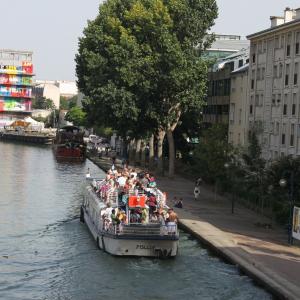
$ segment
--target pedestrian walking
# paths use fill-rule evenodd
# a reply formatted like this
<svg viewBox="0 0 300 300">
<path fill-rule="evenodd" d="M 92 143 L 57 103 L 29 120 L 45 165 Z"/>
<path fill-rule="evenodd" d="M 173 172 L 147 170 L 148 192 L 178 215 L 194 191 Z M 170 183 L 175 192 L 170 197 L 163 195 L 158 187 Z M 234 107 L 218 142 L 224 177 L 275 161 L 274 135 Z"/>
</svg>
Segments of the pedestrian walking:
<svg viewBox="0 0 300 300">
<path fill-rule="evenodd" d="M 195 183 L 194 192 L 194 199 L 197 200 L 200 198 L 200 186 L 202 183 L 202 179 L 200 178 L 198 178 Z"/>
</svg>

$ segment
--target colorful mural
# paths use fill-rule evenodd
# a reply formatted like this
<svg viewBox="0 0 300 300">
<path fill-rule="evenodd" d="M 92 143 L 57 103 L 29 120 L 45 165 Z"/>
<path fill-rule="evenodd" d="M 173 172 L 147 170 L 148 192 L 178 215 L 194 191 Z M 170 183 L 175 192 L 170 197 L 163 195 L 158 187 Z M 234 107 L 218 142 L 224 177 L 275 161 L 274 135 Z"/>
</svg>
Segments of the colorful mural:
<svg viewBox="0 0 300 300">
<path fill-rule="evenodd" d="M 32 85 L 32 77 L 28 76 L 15 75 L 7 74 L 0 74 L 0 85 Z"/>
<path fill-rule="evenodd" d="M 5 99 L 0 99 L 0 112 L 7 111 L 30 111 L 31 109 L 31 100 L 27 100 L 11 98 L 6 99 L 4 98 Z"/>
<path fill-rule="evenodd" d="M 22 62 L 20 66 L 0 65 L 0 112 L 8 111 L 13 112 L 22 112 L 31 111 L 32 84 L 33 66 L 31 62 Z"/>
</svg>

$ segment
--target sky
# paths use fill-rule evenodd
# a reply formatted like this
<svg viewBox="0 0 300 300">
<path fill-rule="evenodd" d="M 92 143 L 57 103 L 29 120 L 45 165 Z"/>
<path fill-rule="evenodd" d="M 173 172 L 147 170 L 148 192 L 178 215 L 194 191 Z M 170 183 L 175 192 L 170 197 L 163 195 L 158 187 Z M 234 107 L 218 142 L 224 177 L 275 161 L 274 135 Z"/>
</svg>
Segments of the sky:
<svg viewBox="0 0 300 300">
<path fill-rule="evenodd" d="M 30 50 L 34 52 L 33 57 L 36 79 L 59 80 L 76 80 L 74 59 L 78 48 L 78 40 L 87 24 L 87 20 L 91 20 L 96 17 L 101 0 L 20 0 L 10 1 L 0 0 L 1 6 L 1 16 L 2 30 L 0 48 L 6 49 L 23 50 Z M 221 34 L 235 34 L 243 36 L 268 28 L 270 24 L 269 16 L 273 15 L 283 15 L 283 10 L 287 7 L 296 8 L 300 7 L 300 0 L 217 0 L 219 8 L 219 16 L 212 31 Z"/>
</svg>

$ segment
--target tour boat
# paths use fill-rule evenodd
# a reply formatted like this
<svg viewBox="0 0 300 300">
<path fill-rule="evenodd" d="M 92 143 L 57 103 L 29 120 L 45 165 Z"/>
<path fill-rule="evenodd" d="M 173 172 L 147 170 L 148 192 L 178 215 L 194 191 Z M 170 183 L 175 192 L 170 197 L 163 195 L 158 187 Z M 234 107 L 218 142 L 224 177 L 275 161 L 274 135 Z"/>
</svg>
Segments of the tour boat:
<svg viewBox="0 0 300 300">
<path fill-rule="evenodd" d="M 74 126 L 66 126 L 58 129 L 54 142 L 53 147 L 54 153 L 57 159 L 62 159 L 82 161 L 85 160 L 86 148 L 83 139 L 84 134 L 78 127 Z"/>
<path fill-rule="evenodd" d="M 96 241 L 97 247 L 115 256 L 131 256 L 154 257 L 165 258 L 177 256 L 179 235 L 176 223 L 164 223 L 147 219 L 147 213 L 149 215 L 149 208 L 147 204 L 147 196 L 144 194 L 129 193 L 127 202 L 124 207 L 124 202 L 120 201 L 117 189 L 111 189 L 106 191 L 100 188 L 105 184 L 105 180 L 97 180 L 88 178 L 89 183 L 85 189 L 83 205 L 81 207 L 80 221 L 85 223 Z M 112 222 L 110 215 L 113 210 L 117 210 L 122 211 L 125 216 L 126 222 L 118 224 Z M 149 191 L 154 194 L 160 205 L 160 207 L 165 206 L 165 196 L 158 188 L 150 188 Z M 132 214 L 138 210 L 142 210 L 146 217 L 142 223 L 132 219 Z"/>
</svg>

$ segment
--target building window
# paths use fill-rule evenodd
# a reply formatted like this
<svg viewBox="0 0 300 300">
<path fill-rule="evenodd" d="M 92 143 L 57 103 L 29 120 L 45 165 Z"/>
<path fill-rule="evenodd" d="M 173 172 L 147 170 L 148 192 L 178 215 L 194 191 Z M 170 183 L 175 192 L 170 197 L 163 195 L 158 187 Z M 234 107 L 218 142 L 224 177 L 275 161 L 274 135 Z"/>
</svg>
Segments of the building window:
<svg viewBox="0 0 300 300">
<path fill-rule="evenodd" d="M 291 35 L 290 33 L 287 37 L 286 46 L 286 55 L 288 58 L 291 54 Z"/>
<path fill-rule="evenodd" d="M 253 114 L 253 105 L 250 105 L 250 114 Z"/>
<path fill-rule="evenodd" d="M 284 145 L 285 145 L 285 134 L 282 134 L 281 140 L 281 144 Z"/>
<path fill-rule="evenodd" d="M 295 115 L 296 113 L 296 104 L 292 104 L 292 115 Z"/>
<path fill-rule="evenodd" d="M 283 115 L 286 115 L 287 113 L 287 104 L 284 104 L 283 109 Z"/>
<path fill-rule="evenodd" d="M 295 63 L 294 76 L 294 85 L 297 85 L 298 83 L 298 63 Z"/>
<path fill-rule="evenodd" d="M 289 76 L 287 73 L 285 76 L 285 86 L 288 86 L 289 82 Z"/>
<path fill-rule="evenodd" d="M 286 67 L 285 82 L 285 86 L 288 86 L 289 84 L 289 64 L 287 64 Z"/>
<path fill-rule="evenodd" d="M 252 79 L 251 82 L 251 89 L 254 89 L 254 79 Z"/>
<path fill-rule="evenodd" d="M 294 146 L 294 133 L 295 125 L 293 124 L 291 124 L 291 128 L 290 141 L 290 146 Z"/>
<path fill-rule="evenodd" d="M 292 115 L 295 115 L 296 113 L 296 105 L 297 97 L 297 93 L 295 93 L 293 94 L 292 103 Z"/>
<path fill-rule="evenodd" d="M 238 65 L 238 67 L 242 67 L 243 65 L 243 60 L 239 60 Z"/>
<path fill-rule="evenodd" d="M 296 34 L 295 49 L 295 54 L 298 55 L 299 55 L 300 49 L 299 50 L 300 40 L 300 32 L 297 32 Z"/>
<path fill-rule="evenodd" d="M 254 53 L 252 56 L 252 63 L 255 64 L 256 62 L 256 55 Z"/>
<path fill-rule="evenodd" d="M 291 49 L 290 45 L 287 45 L 286 52 L 286 56 L 289 57 L 290 55 L 290 47 Z"/>
</svg>

